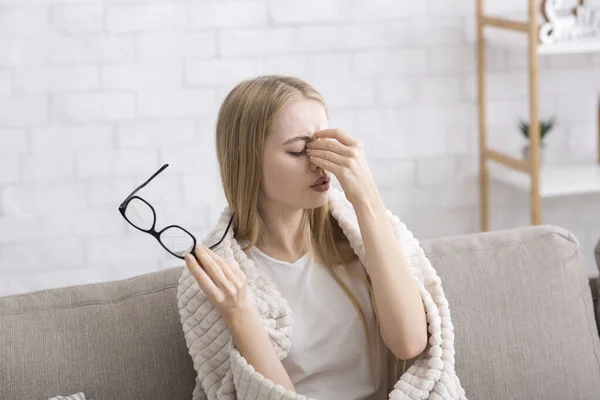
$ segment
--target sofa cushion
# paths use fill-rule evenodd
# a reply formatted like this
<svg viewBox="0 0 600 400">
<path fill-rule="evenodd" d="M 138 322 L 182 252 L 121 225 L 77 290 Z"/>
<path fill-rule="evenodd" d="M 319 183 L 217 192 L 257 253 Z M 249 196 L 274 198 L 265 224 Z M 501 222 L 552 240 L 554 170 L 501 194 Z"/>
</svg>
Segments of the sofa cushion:
<svg viewBox="0 0 600 400">
<path fill-rule="evenodd" d="M 188 354 L 176 303 L 176 290 L 181 268 L 173 268 L 124 280 L 34 292 L 0 298 L 0 399 L 46 399 L 59 395 L 82 392 L 90 399 L 165 399 L 190 400 L 193 392 L 195 375 L 191 358 Z"/>
<path fill-rule="evenodd" d="M 469 399 L 539 399 L 554 400 L 575 399 L 600 400 L 600 341 L 596 327 L 588 278 L 577 240 L 569 231 L 553 226 L 529 226 L 514 229 L 438 239 L 422 243 L 424 250 L 440 276 L 448 300 L 455 332 L 456 370 Z"/>
</svg>

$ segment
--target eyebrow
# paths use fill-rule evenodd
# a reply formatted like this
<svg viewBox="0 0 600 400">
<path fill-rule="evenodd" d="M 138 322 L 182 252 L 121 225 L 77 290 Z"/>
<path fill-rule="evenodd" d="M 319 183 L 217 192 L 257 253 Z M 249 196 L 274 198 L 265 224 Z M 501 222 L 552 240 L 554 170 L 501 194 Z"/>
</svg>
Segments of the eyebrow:
<svg viewBox="0 0 600 400">
<path fill-rule="evenodd" d="M 312 140 L 312 136 L 304 135 L 300 136 L 297 136 L 288 140 L 283 143 L 285 145 L 295 141 L 302 140 L 303 140 L 306 142 L 308 142 Z"/>
</svg>

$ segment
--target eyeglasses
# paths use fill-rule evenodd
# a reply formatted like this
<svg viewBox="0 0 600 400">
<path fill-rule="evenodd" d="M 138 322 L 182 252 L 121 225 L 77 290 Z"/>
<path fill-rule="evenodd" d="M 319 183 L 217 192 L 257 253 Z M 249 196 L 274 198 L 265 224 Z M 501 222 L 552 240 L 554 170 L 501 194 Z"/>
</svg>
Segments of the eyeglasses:
<svg viewBox="0 0 600 400">
<path fill-rule="evenodd" d="M 156 213 L 153 207 L 145 200 L 135 194 L 144 187 L 161 172 L 169 166 L 169 164 L 165 164 L 145 182 L 134 190 L 120 205 L 118 209 L 122 216 L 135 228 L 141 231 L 149 234 L 156 238 L 162 246 L 166 250 L 177 258 L 184 259 L 185 254 L 190 253 L 195 256 L 196 239 L 190 232 L 178 225 L 170 225 L 157 232 L 155 229 L 156 219 Z M 224 234 L 217 243 L 209 247 L 212 250 L 223 241 L 232 224 L 235 213 L 232 213 L 230 220 Z"/>
</svg>

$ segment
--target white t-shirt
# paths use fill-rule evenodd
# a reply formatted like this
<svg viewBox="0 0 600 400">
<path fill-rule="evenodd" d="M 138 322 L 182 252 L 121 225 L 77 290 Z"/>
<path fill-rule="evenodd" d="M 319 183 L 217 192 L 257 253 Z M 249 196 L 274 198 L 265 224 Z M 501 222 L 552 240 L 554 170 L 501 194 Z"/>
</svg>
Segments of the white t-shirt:
<svg viewBox="0 0 600 400">
<path fill-rule="evenodd" d="M 375 360 L 375 371 L 378 384 L 377 391 L 373 387 L 366 336 L 359 315 L 347 295 L 324 267 L 305 254 L 293 263 L 275 259 L 265 254 L 255 246 L 247 251 L 248 257 L 254 260 L 256 265 L 272 277 L 279 290 L 291 308 L 294 321 L 294 328 L 290 351 L 282 363 L 294 385 L 297 393 L 320 400 L 387 400 L 386 374 L 387 370 L 386 347 L 380 338 L 379 358 Z M 364 283 L 353 276 L 349 277 L 341 274 L 341 278 L 357 297 L 363 311 L 371 333 L 373 357 L 377 357 L 376 352 L 376 337 L 377 333 L 375 318 L 368 290 Z M 361 262 L 357 260 L 348 267 L 352 268 L 364 268 Z"/>
</svg>

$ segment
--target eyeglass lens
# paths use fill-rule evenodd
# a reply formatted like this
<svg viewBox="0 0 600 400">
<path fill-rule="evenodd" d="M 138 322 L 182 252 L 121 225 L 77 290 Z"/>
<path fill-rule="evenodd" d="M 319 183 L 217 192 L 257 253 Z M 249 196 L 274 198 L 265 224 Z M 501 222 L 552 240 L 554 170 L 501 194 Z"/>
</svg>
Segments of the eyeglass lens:
<svg viewBox="0 0 600 400">
<path fill-rule="evenodd" d="M 153 210 L 148 204 L 138 198 L 134 198 L 129 201 L 125 210 L 125 216 L 129 222 L 138 228 L 146 231 L 151 229 L 154 224 L 154 220 L 155 216 Z"/>
<path fill-rule="evenodd" d="M 160 235 L 160 240 L 163 245 L 172 253 L 183 257 L 187 253 L 192 252 L 194 244 L 194 240 L 188 233 L 177 227 L 169 227 L 163 231 Z"/>
<path fill-rule="evenodd" d="M 164 247 L 174 254 L 182 257 L 187 253 L 192 251 L 194 244 L 194 240 L 192 236 L 185 231 L 177 227 L 169 227 L 160 234 L 159 239 Z M 155 214 L 151 207 L 145 202 L 137 198 L 133 198 L 128 203 L 125 209 L 125 216 L 130 223 L 141 230 L 150 231 L 155 223 Z"/>
</svg>

